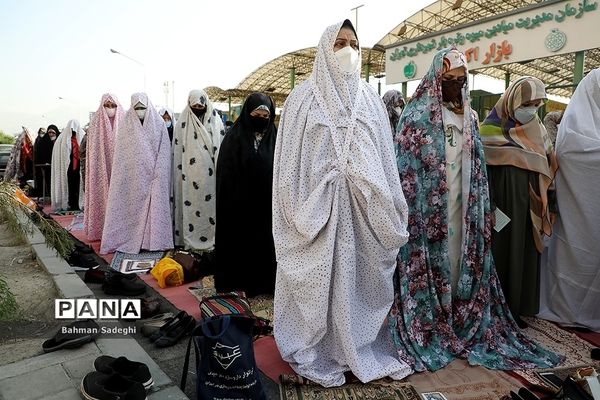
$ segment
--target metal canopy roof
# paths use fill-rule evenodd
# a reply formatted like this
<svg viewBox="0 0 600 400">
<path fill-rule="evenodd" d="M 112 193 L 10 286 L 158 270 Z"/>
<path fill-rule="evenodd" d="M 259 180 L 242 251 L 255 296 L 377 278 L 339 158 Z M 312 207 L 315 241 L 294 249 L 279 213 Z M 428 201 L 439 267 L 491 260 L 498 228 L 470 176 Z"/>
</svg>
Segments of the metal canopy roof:
<svg viewBox="0 0 600 400">
<path fill-rule="evenodd" d="M 438 0 L 419 11 L 399 24 L 381 39 L 373 48 L 383 50 L 389 46 L 430 34 L 489 18 L 498 18 L 502 14 L 513 12 L 517 9 L 545 2 L 541 0 Z M 500 66 L 481 69 L 474 72 L 504 80 L 506 71 L 511 73 L 511 81 L 518 77 L 527 75 L 537 77 L 549 86 L 573 84 L 574 54 L 570 53 L 516 63 L 505 64 Z M 584 73 L 600 66 L 600 49 L 585 50 Z M 572 96 L 573 88 L 556 88 L 547 90 L 553 94 L 568 97 Z"/>
<path fill-rule="evenodd" d="M 543 0 L 437 0 L 400 23 L 380 40 L 373 48 L 362 48 L 362 73 L 364 78 L 370 64 L 369 75 L 378 78 L 385 76 L 385 48 L 409 40 L 490 18 L 497 18 L 503 14 L 513 12 L 519 9 L 544 2 Z M 285 54 L 266 63 L 250 74 L 235 88 L 226 90 L 213 86 L 205 89 L 211 100 L 218 102 L 242 103 L 247 96 L 254 92 L 263 92 L 269 94 L 280 108 L 291 91 L 291 70 L 295 71 L 294 80 L 296 86 L 310 76 L 317 48 L 311 47 Z M 511 73 L 511 80 L 528 75 L 539 78 L 549 86 L 571 85 L 573 81 L 574 54 L 571 53 L 481 69 L 472 72 L 504 80 L 507 72 Z M 600 66 L 600 49 L 585 50 L 584 73 Z M 568 97 L 572 96 L 573 88 L 549 88 L 548 93 Z"/>
<path fill-rule="evenodd" d="M 241 103 L 250 94 L 254 92 L 262 92 L 270 95 L 274 100 L 277 106 L 281 107 L 292 89 L 291 82 L 291 75 L 294 70 L 294 83 L 297 85 L 307 79 L 312 72 L 314 60 L 316 55 L 317 47 L 311 47 L 285 54 L 266 63 L 250 74 L 239 84 L 233 89 L 224 90 L 213 86 L 205 89 L 209 97 L 215 102 L 228 102 L 230 97 L 233 103 Z M 383 49 L 374 49 L 362 47 L 362 73 L 364 77 L 368 68 L 370 76 L 383 76 L 385 68 L 385 53 Z M 365 67 L 369 64 L 370 68 Z"/>
</svg>

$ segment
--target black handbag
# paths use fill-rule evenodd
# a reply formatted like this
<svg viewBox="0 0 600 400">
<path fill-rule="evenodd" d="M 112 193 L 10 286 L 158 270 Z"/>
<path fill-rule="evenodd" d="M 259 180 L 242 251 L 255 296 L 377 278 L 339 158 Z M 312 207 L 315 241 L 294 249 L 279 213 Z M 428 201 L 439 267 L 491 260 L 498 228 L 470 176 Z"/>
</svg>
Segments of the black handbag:
<svg viewBox="0 0 600 400">
<path fill-rule="evenodd" d="M 196 375 L 197 379 L 196 390 L 198 399 L 212 400 L 216 398 L 267 400 L 257 369 L 253 349 L 253 338 L 252 333 L 255 321 L 247 316 L 233 314 L 231 315 L 221 315 L 205 319 L 196 326 L 188 343 L 187 351 L 184 363 L 181 384 L 181 390 L 185 389 L 192 340 L 194 344 L 196 363 Z"/>
<path fill-rule="evenodd" d="M 171 258 L 182 266 L 184 277 L 184 283 L 193 282 L 199 280 L 202 276 L 199 263 L 197 259 L 189 252 L 180 250 L 176 250 Z"/>
</svg>

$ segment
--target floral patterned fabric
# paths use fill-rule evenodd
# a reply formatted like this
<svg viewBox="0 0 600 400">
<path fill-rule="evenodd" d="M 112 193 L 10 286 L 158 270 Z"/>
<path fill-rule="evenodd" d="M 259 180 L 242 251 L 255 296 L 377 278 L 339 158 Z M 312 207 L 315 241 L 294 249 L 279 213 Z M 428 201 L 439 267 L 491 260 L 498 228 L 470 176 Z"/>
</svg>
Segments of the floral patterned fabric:
<svg viewBox="0 0 600 400">
<path fill-rule="evenodd" d="M 389 320 L 394 342 L 401 359 L 414 366 L 417 371 L 440 369 L 458 357 L 467 358 L 470 364 L 495 369 L 513 369 L 546 368 L 561 362 L 561 357 L 543 348 L 521 334 L 506 304 L 495 270 L 491 253 L 491 212 L 483 149 L 478 131 L 477 120 L 471 112 L 465 111 L 462 156 L 462 206 L 463 214 L 462 247 L 458 284 L 454 294 L 451 288 L 450 265 L 448 255 L 448 190 L 446 172 L 441 88 L 442 62 L 446 49 L 435 54 L 432 66 L 421 82 L 403 113 L 397 131 L 396 141 L 398 157 L 397 161 L 403 189 L 409 208 L 409 243 L 400 249 L 395 280 L 395 300 Z M 467 110 L 469 100 L 467 94 L 463 99 Z"/>
<path fill-rule="evenodd" d="M 123 120 L 126 111 L 118 101 L 115 95 L 107 93 L 102 96 L 99 107 L 90 122 L 89 132 L 86 136 L 88 140 L 85 161 L 81 164 L 86 166 L 84 175 L 87 182 L 84 200 L 84 228 L 86 236 L 89 241 L 101 240 L 105 220 L 111 176 L 113 157 L 117 131 Z M 104 105 L 109 99 L 117 106 L 115 116 L 111 119 L 108 115 Z"/>
</svg>

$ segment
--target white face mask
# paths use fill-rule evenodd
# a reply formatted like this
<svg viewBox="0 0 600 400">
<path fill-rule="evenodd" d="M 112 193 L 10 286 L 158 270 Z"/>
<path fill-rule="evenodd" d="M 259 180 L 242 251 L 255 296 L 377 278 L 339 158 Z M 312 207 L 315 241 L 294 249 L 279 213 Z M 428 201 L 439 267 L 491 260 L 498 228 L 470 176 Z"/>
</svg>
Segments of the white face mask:
<svg viewBox="0 0 600 400">
<path fill-rule="evenodd" d="M 356 71 L 358 66 L 359 60 L 359 53 L 350 46 L 348 46 L 336 51 L 335 55 L 342 71 L 349 73 Z"/>
<path fill-rule="evenodd" d="M 538 108 L 534 106 L 530 106 L 532 107 L 520 107 L 516 109 L 514 113 L 515 117 L 516 120 L 522 124 L 525 124 L 531 121 L 535 116 L 537 112 Z"/>
<path fill-rule="evenodd" d="M 107 108 L 105 107 L 106 112 L 109 118 L 111 118 L 115 116 L 116 114 L 116 108 Z"/>
<path fill-rule="evenodd" d="M 146 111 L 146 109 L 143 109 L 139 110 L 135 110 L 135 111 L 138 116 L 140 120 L 144 119 Z"/>
<path fill-rule="evenodd" d="M 165 120 L 165 124 L 167 128 L 170 128 L 172 125 L 172 121 L 170 120 L 166 121 Z"/>
<path fill-rule="evenodd" d="M 403 108 L 401 107 L 395 107 L 394 109 L 398 115 L 401 115 Z"/>
</svg>

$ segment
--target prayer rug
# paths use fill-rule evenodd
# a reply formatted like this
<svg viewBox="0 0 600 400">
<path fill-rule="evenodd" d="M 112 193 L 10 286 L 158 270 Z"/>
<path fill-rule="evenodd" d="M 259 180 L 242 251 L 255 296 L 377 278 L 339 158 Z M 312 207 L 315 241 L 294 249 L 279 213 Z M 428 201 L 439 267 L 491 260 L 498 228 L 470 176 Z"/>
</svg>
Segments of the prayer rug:
<svg viewBox="0 0 600 400">
<path fill-rule="evenodd" d="M 125 253 L 116 251 L 110 265 L 112 269 L 125 273 L 139 273 L 146 272 L 154 266 L 158 260 L 159 260 L 163 257 L 164 251 L 149 251 L 136 254 Z"/>
<path fill-rule="evenodd" d="M 50 211 L 51 215 L 66 216 L 74 216 L 83 215 L 83 212 L 79 210 L 61 210 L 57 211 Z"/>
<path fill-rule="evenodd" d="M 402 381 L 412 384 L 418 390 L 422 392 L 440 392 L 449 400 L 498 400 L 509 394 L 511 390 L 516 391 L 523 385 L 518 380 L 507 374 L 502 371 L 494 370 L 490 370 L 480 366 L 470 366 L 467 361 L 462 359 L 457 359 L 438 371 L 432 372 L 427 371 L 413 374 Z"/>
<path fill-rule="evenodd" d="M 574 333 L 565 330 L 548 321 L 530 317 L 523 317 L 529 326 L 524 332 L 527 336 L 536 341 L 543 346 L 565 356 L 565 361 L 550 371 L 569 369 L 577 369 L 578 367 L 593 366 L 600 369 L 600 362 L 591 359 L 591 350 L 594 346 L 578 336 Z M 512 372 L 534 385 L 541 386 L 550 390 L 554 388 L 547 381 L 540 378 L 539 373 L 548 369 L 535 369 L 533 370 L 520 370 Z"/>
<path fill-rule="evenodd" d="M 270 321 L 272 326 L 273 322 L 273 303 L 274 299 L 272 295 L 262 295 L 254 297 L 248 299 L 252 312 L 258 317 L 264 318 Z"/>
<path fill-rule="evenodd" d="M 83 214 L 77 214 L 79 215 L 74 215 L 73 219 L 69 225 L 66 229 L 71 232 L 74 231 L 83 231 L 84 229 L 84 218 Z"/>
<path fill-rule="evenodd" d="M 365 400 L 421 400 L 422 398 L 415 388 L 412 385 L 391 380 L 383 379 L 366 384 L 358 383 L 348 383 L 340 387 L 326 388 L 308 381 L 296 375 L 282 375 L 280 378 L 280 398 L 283 400 L 354 400 L 358 399 Z"/>
<path fill-rule="evenodd" d="M 214 280 L 213 276 L 207 276 L 196 282 L 192 286 L 188 287 L 188 291 L 200 302 L 206 297 L 212 296 L 216 295 L 216 291 L 214 287 Z"/>
</svg>

